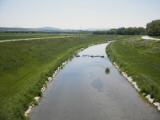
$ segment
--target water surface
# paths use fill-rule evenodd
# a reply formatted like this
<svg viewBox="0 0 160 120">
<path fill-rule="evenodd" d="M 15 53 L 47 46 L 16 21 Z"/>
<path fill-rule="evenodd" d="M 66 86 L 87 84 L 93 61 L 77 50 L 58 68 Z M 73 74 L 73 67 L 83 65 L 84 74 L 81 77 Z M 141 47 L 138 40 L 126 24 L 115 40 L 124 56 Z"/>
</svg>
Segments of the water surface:
<svg viewBox="0 0 160 120">
<path fill-rule="evenodd" d="M 86 49 L 79 53 L 79 57 L 74 57 L 57 75 L 54 81 L 50 83 L 48 88 L 45 92 L 41 100 L 39 105 L 34 108 L 30 116 L 32 120 L 160 120 L 160 113 L 154 108 L 142 99 L 136 91 L 118 71 L 112 64 L 106 55 L 105 50 L 107 44 L 102 44 L 98 45 L 92 46 Z M 108 72 L 106 72 L 106 68 L 110 68 Z M 99 56 L 105 56 L 103 57 Z"/>
</svg>

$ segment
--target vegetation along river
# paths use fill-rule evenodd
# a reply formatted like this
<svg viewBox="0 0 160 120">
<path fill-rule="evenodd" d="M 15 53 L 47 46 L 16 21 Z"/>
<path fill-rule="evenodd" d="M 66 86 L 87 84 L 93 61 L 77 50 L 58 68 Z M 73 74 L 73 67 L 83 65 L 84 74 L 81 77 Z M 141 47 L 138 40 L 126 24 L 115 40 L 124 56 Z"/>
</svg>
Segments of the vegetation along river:
<svg viewBox="0 0 160 120">
<path fill-rule="evenodd" d="M 119 72 L 114 66 L 111 62 L 107 56 L 105 51 L 108 44 L 102 44 L 91 46 L 79 53 L 79 56 L 75 57 L 67 64 L 64 67 L 56 76 L 54 80 L 50 83 L 41 100 L 38 106 L 34 107 L 30 115 L 31 120 L 160 120 L 160 113 L 153 107 L 145 101 Z"/>
</svg>

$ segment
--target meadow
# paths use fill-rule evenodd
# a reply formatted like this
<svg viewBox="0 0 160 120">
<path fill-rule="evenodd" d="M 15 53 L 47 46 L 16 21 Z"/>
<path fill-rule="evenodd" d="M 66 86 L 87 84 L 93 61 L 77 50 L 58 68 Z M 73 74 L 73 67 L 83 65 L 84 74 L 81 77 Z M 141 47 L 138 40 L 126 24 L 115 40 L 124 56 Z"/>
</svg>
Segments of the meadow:
<svg viewBox="0 0 160 120">
<path fill-rule="evenodd" d="M 138 37 L 136 38 L 131 38 L 127 40 L 125 40 L 117 41 L 111 44 L 107 49 L 107 53 L 108 53 L 110 58 L 118 64 L 122 70 L 123 71 L 127 72 L 128 75 L 133 77 L 134 81 L 135 80 L 142 91 L 140 92 L 149 94 L 157 100 L 155 101 L 160 101 L 160 41 L 143 40 Z"/>
<path fill-rule="evenodd" d="M 61 36 L 59 37 L 65 36 L 63 37 L 67 36 L 71 36 L 74 34 L 65 34 L 51 33 L 43 33 L 35 32 L 36 33 L 27 32 L 29 33 L 25 32 L 17 32 L 19 33 L 14 32 L 16 33 L 10 32 L 6 33 L 8 32 L 4 33 L 6 32 L 1 32 L 0 35 L 0 40 L 5 40 L 20 39 L 34 38 L 47 37 L 56 37 Z"/>
</svg>

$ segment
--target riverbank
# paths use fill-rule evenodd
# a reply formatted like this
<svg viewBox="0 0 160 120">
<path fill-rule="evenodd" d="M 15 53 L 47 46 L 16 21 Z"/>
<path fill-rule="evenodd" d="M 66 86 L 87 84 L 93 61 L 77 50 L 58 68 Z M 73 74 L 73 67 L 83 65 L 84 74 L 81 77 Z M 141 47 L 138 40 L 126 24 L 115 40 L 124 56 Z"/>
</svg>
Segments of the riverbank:
<svg viewBox="0 0 160 120">
<path fill-rule="evenodd" d="M 33 108 L 34 107 L 39 104 L 39 102 L 41 98 L 43 95 L 43 94 L 47 88 L 50 82 L 52 82 L 55 78 L 55 77 L 58 73 L 70 60 L 74 55 L 75 54 L 79 51 L 83 49 L 83 47 L 87 47 L 87 45 L 83 45 L 85 46 L 80 46 L 77 48 L 74 49 L 76 50 L 71 51 L 65 55 L 63 59 L 63 57 L 58 60 L 62 62 L 58 62 L 60 63 L 56 65 L 57 67 L 52 71 L 53 73 L 50 72 L 50 74 L 49 72 L 47 77 L 46 75 L 46 79 L 42 86 L 40 90 L 41 93 L 40 96 L 35 96 L 33 100 L 33 102 L 32 100 L 28 108 L 24 113 L 24 116 L 28 119 L 29 119 L 29 115 L 31 111 Z"/>
<path fill-rule="evenodd" d="M 74 52 L 83 46 L 79 45 L 75 47 L 75 43 L 66 47 L 64 41 L 68 42 L 65 40 L 59 39 L 61 45 L 55 46 L 57 40 L 56 40 L 52 43 L 51 41 L 45 42 L 41 41 L 39 46 L 34 43 L 27 43 L 31 45 L 32 48 L 33 46 L 42 47 L 42 49 L 36 48 L 32 51 L 28 51 L 27 55 L 30 54 L 29 56 L 33 55 L 37 55 L 36 56 L 32 58 L 28 58 L 28 59 L 32 59 L 31 63 L 27 63 L 31 65 L 22 67 L 24 68 L 16 68 L 19 69 L 12 73 L 5 73 L 13 77 L 11 77 L 7 82 L 6 80 L 6 85 L 4 84 L 0 84 L 4 86 L 2 87 L 9 86 L 11 81 L 15 80 L 19 79 L 20 80 L 14 82 L 14 85 L 10 86 L 6 90 L 1 88 L 1 93 L 1 98 L 5 98 L 0 100 L 1 103 L 0 118 L 7 119 L 12 118 L 12 120 L 24 119 L 24 112 L 27 108 L 29 103 L 34 100 L 34 96 L 40 96 L 42 95 L 40 90 L 42 86 L 46 81 L 48 77 L 49 76 L 55 71 L 60 64 L 71 56 Z M 64 48 L 61 50 L 55 51 L 58 53 L 52 52 L 51 51 L 55 49 L 50 47 L 56 47 Z M 20 54 L 19 57 L 23 57 L 27 60 L 27 56 L 25 55 Z M 7 79 L 7 75 L 3 75 L 1 80 L 6 79 Z M 42 52 L 47 52 L 43 55 L 42 57 Z M 19 58 L 15 58 L 15 60 L 21 59 Z M 8 94 L 3 96 L 2 95 L 2 94 Z M 40 53 L 37 53 L 37 49 L 38 51 Z M 52 61 L 48 59 L 53 59 Z M 29 49 L 27 48 L 22 48 L 25 49 Z M 47 63 L 45 63 L 45 59 Z M 13 63 L 10 65 L 14 65 Z M 14 67 L 18 67 L 20 66 L 16 66 Z M 23 44 L 22 42 L 21 45 Z M 21 63 L 16 63 L 19 64 Z"/>
<path fill-rule="evenodd" d="M 160 65 L 159 49 L 160 43 L 160 42 L 156 41 L 147 41 L 141 40 L 140 38 L 138 39 L 134 39 L 119 41 L 117 41 L 113 43 L 107 48 L 107 52 L 112 61 L 116 64 L 115 66 L 119 69 L 124 77 L 131 83 L 138 92 L 142 93 L 149 102 L 156 106 L 159 111 L 160 109 L 160 91 L 159 84 L 160 84 L 159 80 L 160 76 L 159 74 L 160 70 L 158 66 Z"/>
</svg>

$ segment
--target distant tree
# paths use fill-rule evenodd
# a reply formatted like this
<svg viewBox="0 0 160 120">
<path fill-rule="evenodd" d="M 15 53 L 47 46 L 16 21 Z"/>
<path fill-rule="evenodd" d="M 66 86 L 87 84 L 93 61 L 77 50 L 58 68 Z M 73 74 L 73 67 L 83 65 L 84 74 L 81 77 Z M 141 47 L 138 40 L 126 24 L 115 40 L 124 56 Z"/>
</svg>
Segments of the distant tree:
<svg viewBox="0 0 160 120">
<path fill-rule="evenodd" d="M 146 29 L 148 35 L 153 36 L 160 36 L 160 20 L 155 20 L 147 24 Z"/>
<path fill-rule="evenodd" d="M 117 30 L 115 29 L 111 29 L 106 32 L 108 34 L 117 34 Z"/>
<path fill-rule="evenodd" d="M 125 35 L 142 35 L 146 33 L 146 32 L 145 28 L 141 27 L 131 27 L 127 28 L 123 27 L 122 28 L 114 29 L 110 29 L 108 32 L 107 30 L 107 34 L 112 34 Z"/>
<path fill-rule="evenodd" d="M 124 27 L 120 28 L 117 29 L 117 34 L 124 35 L 126 34 L 126 31 Z"/>
<path fill-rule="evenodd" d="M 112 34 L 110 35 L 114 34 L 115 36 L 115 34 L 120 35 L 142 35 L 146 34 L 146 32 L 145 28 L 141 27 L 129 27 L 127 28 L 123 27 L 121 28 L 115 29 L 111 29 L 107 31 L 94 31 L 93 34 L 101 35 L 102 34 Z"/>
</svg>

